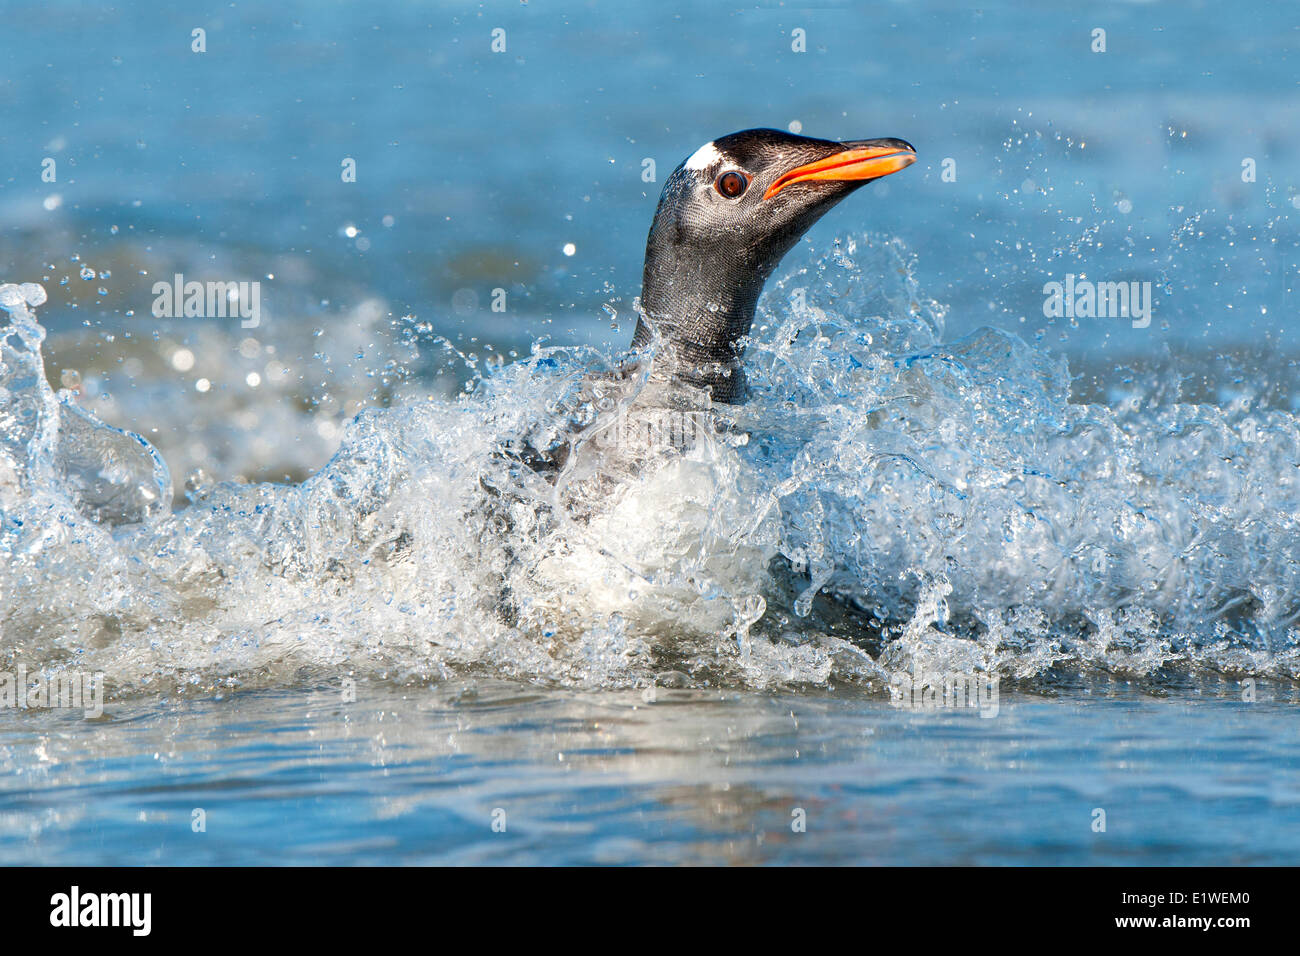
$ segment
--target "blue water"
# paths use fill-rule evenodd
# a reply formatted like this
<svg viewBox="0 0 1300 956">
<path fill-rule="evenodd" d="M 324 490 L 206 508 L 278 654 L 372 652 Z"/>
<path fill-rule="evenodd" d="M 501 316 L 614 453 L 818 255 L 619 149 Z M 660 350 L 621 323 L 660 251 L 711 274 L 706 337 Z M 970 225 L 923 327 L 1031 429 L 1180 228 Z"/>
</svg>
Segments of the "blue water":
<svg viewBox="0 0 1300 956">
<path fill-rule="evenodd" d="M 94 727 L 38 720 L 5 736 L 5 783 L 0 805 L 0 848 L 8 862 L 74 861 L 91 864 L 513 863 L 517 864 L 764 863 L 1166 865 L 1291 864 L 1300 852 L 1300 754 L 1292 728 L 1296 698 L 1241 704 L 1222 690 L 1169 701 L 1145 698 L 1118 683 L 1061 699 L 1017 698 L 991 720 L 963 714 L 910 714 L 851 695 L 670 692 L 649 706 L 635 693 L 572 694 L 491 682 L 452 682 L 422 693 L 366 692 L 351 706 L 326 691 L 269 692 L 220 701 L 142 705 Z M 45 764 L 31 767 L 22 753 L 40 747 Z M 1104 833 L 1093 829 L 1098 808 L 1106 812 Z M 205 830 L 194 831 L 194 810 L 203 810 Z M 801 810 L 805 829 L 791 829 Z"/>
<path fill-rule="evenodd" d="M 50 863 L 1293 863 L 1297 858 L 1296 696 L 1300 672 L 1300 449 L 1296 283 L 1300 268 L 1300 22 L 1280 4 L 1118 3 L 1094 12 L 942 4 L 611 8 L 593 3 L 191 5 L 0 2 L 7 43 L 0 93 L 0 282 L 40 284 L 46 298 L 0 292 L 0 671 L 106 673 L 105 715 L 0 707 L 0 861 Z M 918 146 L 915 166 L 859 192 L 824 219 L 769 283 L 748 357 L 754 393 L 732 440 L 647 469 L 618 494 L 576 483 L 560 499 L 586 520 L 569 526 L 495 452 L 521 435 L 564 433 L 573 382 L 613 360 L 630 339 L 646 230 L 667 173 L 702 142 L 753 125 L 830 138 L 902 137 Z M 232 319 L 154 319 L 152 283 L 185 278 L 260 281 L 264 315 L 253 330 Z M 1069 275 L 1153 284 L 1154 320 L 1045 317 L 1043 283 Z M 899 707 L 899 685 L 921 673 L 1000 680 L 997 714 Z M 483 483 L 531 505 L 493 523 Z"/>
</svg>

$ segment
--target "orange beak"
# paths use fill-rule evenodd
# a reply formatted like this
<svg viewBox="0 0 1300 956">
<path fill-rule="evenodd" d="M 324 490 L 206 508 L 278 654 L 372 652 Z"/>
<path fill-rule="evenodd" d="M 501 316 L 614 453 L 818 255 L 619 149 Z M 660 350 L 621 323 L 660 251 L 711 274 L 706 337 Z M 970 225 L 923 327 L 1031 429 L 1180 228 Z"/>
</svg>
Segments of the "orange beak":
<svg viewBox="0 0 1300 956">
<path fill-rule="evenodd" d="M 790 184 L 805 181 L 838 181 L 869 180 L 882 177 L 910 166 L 916 159 L 915 152 L 892 145 L 853 147 L 788 171 L 773 182 L 764 193 L 763 199 L 769 199 Z"/>
</svg>

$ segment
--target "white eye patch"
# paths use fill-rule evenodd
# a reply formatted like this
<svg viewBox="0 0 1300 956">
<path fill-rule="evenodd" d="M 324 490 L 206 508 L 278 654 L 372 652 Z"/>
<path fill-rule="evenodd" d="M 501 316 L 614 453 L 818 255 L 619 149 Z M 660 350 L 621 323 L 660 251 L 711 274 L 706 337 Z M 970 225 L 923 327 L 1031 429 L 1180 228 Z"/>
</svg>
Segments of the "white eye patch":
<svg viewBox="0 0 1300 956">
<path fill-rule="evenodd" d="M 708 168 L 724 158 L 713 142 L 709 142 L 697 150 L 685 163 L 685 168 L 693 172 L 699 172 Z"/>
</svg>

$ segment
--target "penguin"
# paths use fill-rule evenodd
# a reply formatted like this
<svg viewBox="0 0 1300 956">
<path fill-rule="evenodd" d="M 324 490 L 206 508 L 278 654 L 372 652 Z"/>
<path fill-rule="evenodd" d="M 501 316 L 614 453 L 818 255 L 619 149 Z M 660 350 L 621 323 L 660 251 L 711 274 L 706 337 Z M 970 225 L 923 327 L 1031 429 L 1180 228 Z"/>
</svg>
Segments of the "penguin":
<svg viewBox="0 0 1300 956">
<path fill-rule="evenodd" d="M 647 240 L 639 317 L 631 345 L 635 350 L 660 341 L 659 363 L 670 381 L 708 390 L 713 402 L 738 403 L 744 399 L 743 348 L 764 283 L 787 252 L 829 210 L 861 186 L 912 165 L 917 155 L 910 143 L 895 137 L 841 142 L 806 137 L 773 129 L 749 129 L 724 136 L 704 145 L 676 168 L 665 183 Z"/>
<path fill-rule="evenodd" d="M 861 186 L 913 164 L 917 152 L 905 139 L 884 138 L 839 142 L 763 128 L 736 132 L 706 143 L 676 167 L 665 182 L 647 239 L 638 320 L 631 343 L 632 354 L 618 371 L 591 377 L 567 402 L 575 427 L 549 447 L 517 450 L 511 457 L 550 480 L 571 461 L 572 439 L 591 444 L 601 452 L 600 471 L 635 474 L 645 454 L 658 445 L 684 449 L 724 419 L 726 407 L 744 402 L 743 351 L 763 285 L 786 253 L 828 211 Z M 618 418 L 596 426 L 576 421 L 591 407 L 618 407 Z M 657 343 L 653 363 L 647 370 L 638 355 Z"/>
<path fill-rule="evenodd" d="M 639 314 L 630 354 L 619 369 L 586 377 L 559 406 L 566 424 L 541 448 L 524 439 L 501 449 L 499 460 L 505 467 L 479 480 L 488 497 L 481 512 L 485 540 L 492 540 L 491 530 L 516 529 L 516 521 L 546 522 L 545 514 L 563 512 L 567 519 L 584 525 L 616 499 L 620 489 L 669 457 L 689 450 L 705 434 L 729 430 L 729 409 L 745 401 L 743 353 L 763 286 L 783 257 L 822 216 L 857 188 L 915 163 L 916 151 L 906 140 L 889 138 L 836 142 L 769 129 L 749 129 L 715 139 L 696 150 L 666 179 L 647 239 Z M 511 621 L 515 604 L 503 572 L 500 607 Z M 515 561 L 513 547 L 502 543 L 502 568 Z M 532 503 L 521 510 L 511 504 L 521 495 Z"/>
</svg>

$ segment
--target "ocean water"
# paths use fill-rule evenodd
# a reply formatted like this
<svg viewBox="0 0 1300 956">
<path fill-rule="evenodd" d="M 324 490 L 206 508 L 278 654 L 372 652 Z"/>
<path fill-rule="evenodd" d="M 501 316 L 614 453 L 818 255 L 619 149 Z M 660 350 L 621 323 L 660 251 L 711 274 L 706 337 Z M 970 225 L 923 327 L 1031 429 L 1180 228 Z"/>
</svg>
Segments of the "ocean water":
<svg viewBox="0 0 1300 956">
<path fill-rule="evenodd" d="M 608 11 L 593 4 L 284 4 L 265 10 L 4 3 L 0 11 L 15 42 L 0 85 L 0 644 L 0 860 L 16 863 L 1292 863 L 1298 858 L 1296 706 L 1300 698 L 1300 431 L 1294 286 L 1300 266 L 1296 24 L 1284 8 L 1246 5 L 1228 22 L 1209 4 L 1119 4 L 1100 15 L 937 4 Z M 899 135 L 918 146 L 917 165 L 855 194 L 817 225 L 768 282 L 746 358 L 752 395 L 687 451 L 646 447 L 611 471 L 601 450 L 646 381 L 594 395 L 583 383 L 620 363 L 634 324 L 644 238 L 662 180 L 703 141 L 756 124 L 840 139 Z M 1047 316 L 1045 282 L 1149 282 L 1151 319 Z M 257 316 L 156 318 L 154 282 L 257 282 Z M 554 484 L 520 462 L 519 449 L 568 442 L 575 452 Z M 77 707 L 49 707 L 49 681 L 76 680 Z"/>
</svg>

